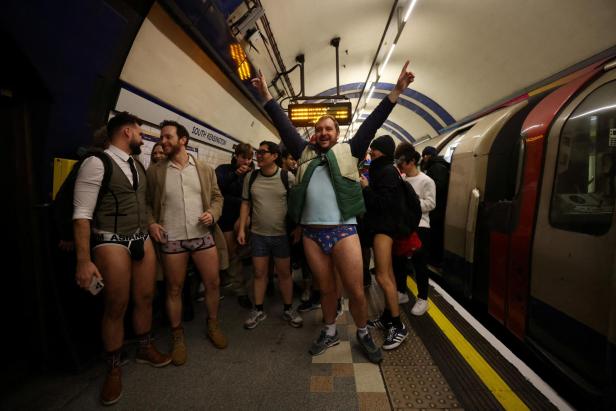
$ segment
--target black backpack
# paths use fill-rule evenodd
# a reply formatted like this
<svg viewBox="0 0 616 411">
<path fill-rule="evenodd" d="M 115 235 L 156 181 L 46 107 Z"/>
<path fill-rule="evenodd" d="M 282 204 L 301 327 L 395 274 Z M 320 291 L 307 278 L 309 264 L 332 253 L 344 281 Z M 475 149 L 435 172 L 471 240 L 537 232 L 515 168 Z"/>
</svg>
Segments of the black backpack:
<svg viewBox="0 0 616 411">
<path fill-rule="evenodd" d="M 417 230 L 422 216 L 421 204 L 419 198 L 412 185 L 400 176 L 400 180 L 404 196 L 405 205 L 404 222 L 404 227 L 410 231 L 403 233 L 404 235 L 408 235 Z"/>
<path fill-rule="evenodd" d="M 97 200 L 97 206 L 104 195 L 108 190 L 112 169 L 111 158 L 102 151 L 90 151 L 83 156 L 73 167 L 64 181 L 57 193 L 52 205 L 53 217 L 60 240 L 69 241 L 74 241 L 73 230 L 73 201 L 75 184 L 79 170 L 85 159 L 94 156 L 98 157 L 103 162 L 104 168 L 104 174 Z"/>
</svg>

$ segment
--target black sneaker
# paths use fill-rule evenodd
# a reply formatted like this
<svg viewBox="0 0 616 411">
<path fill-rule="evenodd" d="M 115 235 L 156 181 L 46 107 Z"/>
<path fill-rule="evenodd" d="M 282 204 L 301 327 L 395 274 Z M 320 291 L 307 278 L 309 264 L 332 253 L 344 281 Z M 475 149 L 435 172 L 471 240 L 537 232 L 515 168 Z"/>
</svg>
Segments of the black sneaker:
<svg viewBox="0 0 616 411">
<path fill-rule="evenodd" d="M 381 349 L 377 347 L 369 332 L 361 338 L 358 331 L 356 337 L 359 344 L 364 353 L 369 360 L 374 363 L 380 363 L 383 359 L 383 354 Z"/>
<path fill-rule="evenodd" d="M 334 336 L 328 336 L 325 330 L 322 330 L 317 340 L 313 342 L 312 346 L 309 350 L 309 353 L 314 356 L 320 355 L 324 352 L 330 347 L 336 346 L 340 343 L 339 336 L 337 330 Z"/>
<path fill-rule="evenodd" d="M 308 300 L 309 301 L 302 302 L 298 307 L 298 311 L 301 312 L 306 312 L 321 308 L 321 306 L 320 302 Z"/>
<path fill-rule="evenodd" d="M 402 323 L 402 328 L 390 327 L 388 330 L 387 335 L 384 341 L 382 348 L 385 350 L 391 350 L 396 348 L 401 345 L 404 340 L 408 337 L 408 331 L 405 325 Z"/>
<path fill-rule="evenodd" d="M 379 318 L 372 320 L 368 320 L 367 323 L 368 327 L 369 327 L 377 329 L 386 329 L 388 328 L 388 324 L 387 324 L 380 318 Z"/>
</svg>

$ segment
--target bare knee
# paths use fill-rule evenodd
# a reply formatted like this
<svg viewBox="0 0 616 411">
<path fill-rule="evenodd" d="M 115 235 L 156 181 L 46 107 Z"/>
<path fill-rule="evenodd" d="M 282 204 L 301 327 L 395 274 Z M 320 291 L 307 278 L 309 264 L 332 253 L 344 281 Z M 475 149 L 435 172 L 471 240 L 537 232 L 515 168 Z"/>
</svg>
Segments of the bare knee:
<svg viewBox="0 0 616 411">
<path fill-rule="evenodd" d="M 154 292 L 152 289 L 151 291 L 143 292 L 138 293 L 135 297 L 135 304 L 137 307 L 141 307 L 150 305 L 151 307 L 154 297 Z"/>
<path fill-rule="evenodd" d="M 105 301 L 104 315 L 108 318 L 114 320 L 121 320 L 124 316 L 127 308 L 128 302 L 128 298 L 112 298 Z"/>
<path fill-rule="evenodd" d="M 350 301 L 352 302 L 356 302 L 361 303 L 365 301 L 365 295 L 362 287 L 354 287 L 346 290 Z"/>
<path fill-rule="evenodd" d="M 378 273 L 378 271 L 375 277 L 379 286 L 383 287 L 384 286 L 389 284 L 390 283 L 389 279 L 387 275 L 383 273 Z"/>
<path fill-rule="evenodd" d="M 169 283 L 168 281 L 167 286 L 167 297 L 172 299 L 176 299 L 181 298 L 181 296 L 183 285 L 182 283 Z"/>
<path fill-rule="evenodd" d="M 218 289 L 220 285 L 220 279 L 218 275 L 214 276 L 212 276 L 212 278 L 205 279 L 204 284 L 205 288 L 209 290 L 214 289 Z"/>
<path fill-rule="evenodd" d="M 268 276 L 268 273 L 265 271 L 255 270 L 254 272 L 254 276 L 255 280 L 267 280 Z"/>
</svg>

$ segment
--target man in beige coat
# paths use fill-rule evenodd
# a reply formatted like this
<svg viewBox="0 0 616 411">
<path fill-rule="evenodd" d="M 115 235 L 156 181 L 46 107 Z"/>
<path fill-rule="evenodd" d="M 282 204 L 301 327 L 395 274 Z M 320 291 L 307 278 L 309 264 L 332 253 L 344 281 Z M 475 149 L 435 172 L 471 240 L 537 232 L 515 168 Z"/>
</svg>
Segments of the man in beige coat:
<svg viewBox="0 0 616 411">
<path fill-rule="evenodd" d="M 181 320 L 182 304 L 181 293 L 186 274 L 188 258 L 192 258 L 200 274 L 206 289 L 207 323 L 207 334 L 216 348 L 226 348 L 227 340 L 220 328 L 217 318 L 219 302 L 219 265 L 220 261 L 217 246 L 222 247 L 225 254 L 224 240 L 220 241 L 222 234 L 216 223 L 222 212 L 223 198 L 218 187 L 215 173 L 212 168 L 188 153 L 186 149 L 189 138 L 186 128 L 175 121 L 164 121 L 161 125 L 161 142 L 167 158 L 148 169 L 148 193 L 149 203 L 152 209 L 152 220 L 149 226 L 149 231 L 152 238 L 159 243 L 167 285 L 166 303 L 173 336 L 172 358 L 174 365 L 182 365 L 188 360 Z"/>
</svg>

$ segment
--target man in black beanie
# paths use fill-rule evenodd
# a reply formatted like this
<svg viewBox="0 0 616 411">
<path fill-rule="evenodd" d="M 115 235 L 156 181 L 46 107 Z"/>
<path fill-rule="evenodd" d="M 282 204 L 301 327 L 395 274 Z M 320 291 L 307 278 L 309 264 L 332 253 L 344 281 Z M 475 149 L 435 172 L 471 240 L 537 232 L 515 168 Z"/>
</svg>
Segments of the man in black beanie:
<svg viewBox="0 0 616 411">
<path fill-rule="evenodd" d="M 393 159 L 395 148 L 395 143 L 392 137 L 388 135 L 383 135 L 373 140 L 369 147 L 373 150 L 377 150 L 387 157 Z"/>
</svg>

